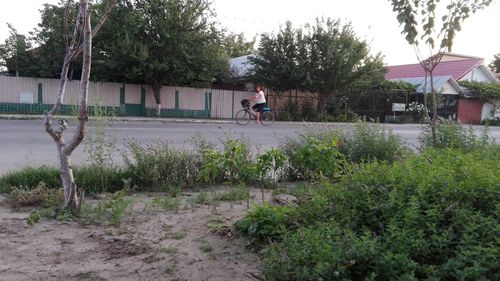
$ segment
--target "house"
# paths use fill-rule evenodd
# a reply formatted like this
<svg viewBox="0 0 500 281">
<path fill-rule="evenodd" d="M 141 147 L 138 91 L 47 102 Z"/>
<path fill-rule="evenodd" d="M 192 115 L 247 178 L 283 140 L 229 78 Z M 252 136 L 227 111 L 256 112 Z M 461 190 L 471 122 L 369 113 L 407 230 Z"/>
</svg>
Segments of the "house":
<svg viewBox="0 0 500 281">
<path fill-rule="evenodd" d="M 229 60 L 229 79 L 223 83 L 215 84 L 214 83 L 211 88 L 228 90 L 247 91 L 253 91 L 255 86 L 253 82 L 250 78 L 252 71 L 252 66 L 250 62 L 250 57 L 253 57 L 255 55 L 246 55 L 244 56 L 237 57 Z"/>
<path fill-rule="evenodd" d="M 482 121 L 491 117 L 491 109 L 495 106 L 490 103 L 481 101 L 476 98 L 464 95 L 464 91 L 458 84 L 459 81 L 474 81 L 492 83 L 498 83 L 498 81 L 493 73 L 485 66 L 483 58 L 450 53 L 445 53 L 442 58 L 441 62 L 437 65 L 433 72 L 434 84 L 437 91 L 443 94 L 444 98 L 438 109 L 440 115 L 453 118 L 463 123 L 471 123 L 478 124 Z M 407 64 L 409 65 L 387 66 L 388 71 L 384 77 L 388 80 L 405 81 L 417 86 L 417 92 L 424 94 L 430 92 L 430 82 L 423 68 L 420 64 Z"/>
</svg>

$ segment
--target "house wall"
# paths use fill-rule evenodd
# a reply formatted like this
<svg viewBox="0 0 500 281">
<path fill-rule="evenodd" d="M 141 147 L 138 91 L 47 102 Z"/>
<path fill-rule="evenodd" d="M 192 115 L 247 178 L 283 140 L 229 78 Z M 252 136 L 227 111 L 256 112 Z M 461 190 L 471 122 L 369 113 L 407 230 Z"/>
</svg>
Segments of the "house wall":
<svg viewBox="0 0 500 281">
<path fill-rule="evenodd" d="M 477 67 L 466 75 L 460 79 L 460 81 L 464 81 L 466 80 L 470 81 L 485 82 L 496 82 L 492 79 L 491 75 L 489 75 L 484 71 L 487 71 L 483 65 Z"/>
<path fill-rule="evenodd" d="M 467 124 L 481 124 L 482 118 L 483 102 L 478 99 L 467 99 L 463 98 L 459 100 L 458 109 L 458 114 L 457 119 L 460 123 Z"/>
<path fill-rule="evenodd" d="M 444 83 L 440 90 L 443 94 L 456 95 L 460 94 L 459 93 L 457 89 L 448 81 Z"/>
<path fill-rule="evenodd" d="M 500 100 L 496 100 L 492 103 L 488 102 L 483 105 L 482 109 L 481 120 L 491 119 L 500 118 Z M 492 114 L 493 112 L 493 116 Z"/>
</svg>

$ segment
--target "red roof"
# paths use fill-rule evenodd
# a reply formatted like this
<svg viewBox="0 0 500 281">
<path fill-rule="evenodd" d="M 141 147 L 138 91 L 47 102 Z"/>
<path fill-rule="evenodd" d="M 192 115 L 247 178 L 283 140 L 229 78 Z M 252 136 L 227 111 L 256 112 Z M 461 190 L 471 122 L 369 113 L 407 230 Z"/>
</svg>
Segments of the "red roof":
<svg viewBox="0 0 500 281">
<path fill-rule="evenodd" d="M 449 61 L 444 61 L 438 64 L 438 65 L 433 72 L 433 76 L 452 76 L 455 80 L 459 80 L 470 72 L 478 66 L 483 63 L 483 59 L 478 58 L 476 59 L 472 59 Z M 402 78 L 423 77 L 425 76 L 425 72 L 420 64 L 408 64 L 410 65 L 389 66 L 387 67 L 388 71 L 385 76 L 386 80 Z"/>
</svg>

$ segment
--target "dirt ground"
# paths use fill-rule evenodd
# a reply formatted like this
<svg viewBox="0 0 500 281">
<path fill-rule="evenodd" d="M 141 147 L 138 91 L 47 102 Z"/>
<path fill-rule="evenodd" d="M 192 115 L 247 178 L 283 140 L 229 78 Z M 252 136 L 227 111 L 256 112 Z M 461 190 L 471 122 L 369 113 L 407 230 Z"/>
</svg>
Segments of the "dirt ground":
<svg viewBox="0 0 500 281">
<path fill-rule="evenodd" d="M 6 202 L 6 198 L 0 195 L 0 280 L 10 281 L 17 280 L 212 280 L 260 280 L 258 255 L 245 248 L 246 241 L 234 233 L 232 226 L 235 221 L 244 216 L 247 210 L 247 201 L 237 203 L 233 206 L 227 202 L 221 202 L 214 211 L 212 206 L 188 204 L 189 198 L 194 198 L 197 193 L 183 193 L 183 201 L 178 213 L 160 208 L 150 208 L 148 203 L 160 194 L 137 194 L 132 196 L 134 204 L 131 210 L 118 227 L 97 225 L 86 226 L 74 221 L 63 221 L 43 219 L 32 226 L 27 225 L 26 219 L 33 209 L 13 210 Z M 260 189 L 251 190 L 251 205 L 260 204 L 262 200 Z M 269 193 L 264 200 L 269 200 Z"/>
</svg>

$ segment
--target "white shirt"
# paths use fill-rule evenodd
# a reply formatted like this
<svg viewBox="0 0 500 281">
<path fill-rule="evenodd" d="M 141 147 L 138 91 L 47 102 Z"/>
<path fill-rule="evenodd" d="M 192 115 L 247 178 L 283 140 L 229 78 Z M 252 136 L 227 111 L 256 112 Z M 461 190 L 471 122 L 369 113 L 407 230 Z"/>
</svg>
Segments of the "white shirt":
<svg viewBox="0 0 500 281">
<path fill-rule="evenodd" d="M 262 90 L 257 93 L 256 94 L 256 104 L 266 103 L 266 101 L 265 96 L 263 91 Z"/>
</svg>

